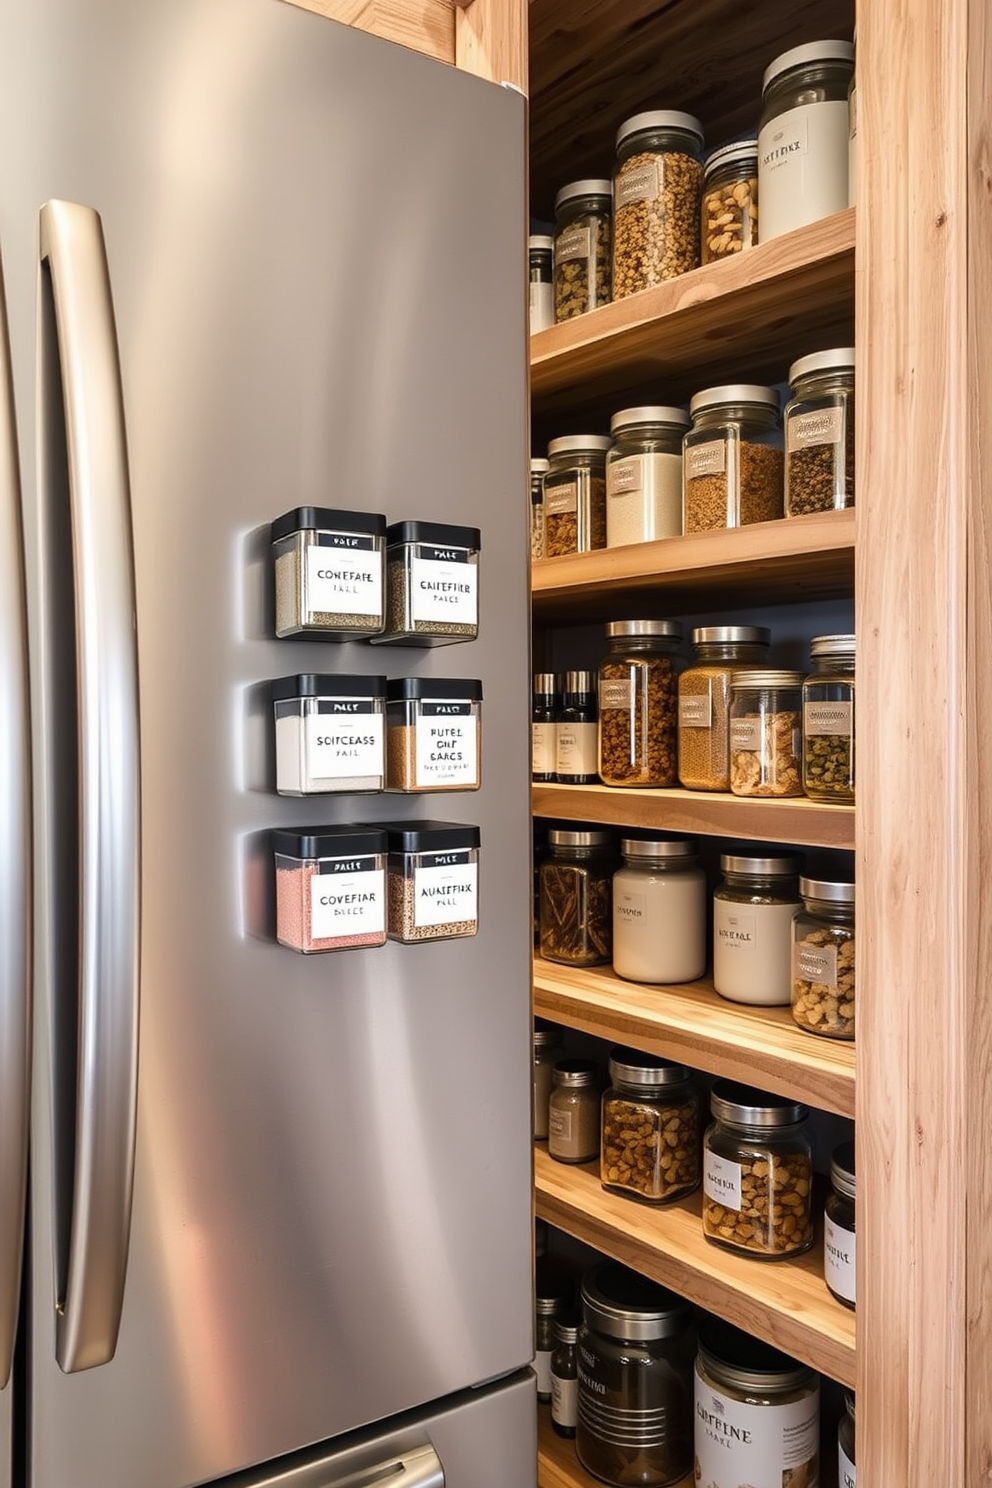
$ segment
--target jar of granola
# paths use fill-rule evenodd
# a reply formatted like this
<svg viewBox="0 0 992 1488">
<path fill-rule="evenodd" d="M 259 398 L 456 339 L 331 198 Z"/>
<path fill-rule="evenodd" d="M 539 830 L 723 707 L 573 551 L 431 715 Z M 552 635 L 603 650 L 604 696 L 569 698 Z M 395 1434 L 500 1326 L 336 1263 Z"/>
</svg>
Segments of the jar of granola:
<svg viewBox="0 0 992 1488">
<path fill-rule="evenodd" d="M 849 507 L 855 505 L 855 351 L 853 347 L 825 351 L 802 357 L 789 368 L 789 381 L 793 394 L 783 410 L 786 453 L 785 476 L 785 507 L 789 517 Z"/>
<path fill-rule="evenodd" d="M 676 777 L 677 700 L 675 654 L 681 640 L 681 622 L 661 619 L 612 621 L 605 627 L 609 650 L 599 667 L 599 774 L 604 784 L 615 786 L 672 786 Z"/>
<path fill-rule="evenodd" d="M 613 299 L 619 299 L 682 274 L 699 265 L 699 216 L 702 173 L 700 157 L 703 146 L 703 129 L 696 117 L 672 110 L 638 113 L 621 124 L 616 137 L 617 164 L 614 175 Z"/>
<path fill-rule="evenodd" d="M 609 1054 L 610 1088 L 604 1093 L 602 1106 L 601 1187 L 649 1203 L 665 1203 L 691 1191 L 699 1184 L 699 1099 L 688 1067 L 629 1048 L 615 1046 Z"/>
<path fill-rule="evenodd" d="M 763 1259 L 778 1259 L 806 1251 L 813 1243 L 812 1196 L 812 1152 L 807 1130 L 808 1108 L 802 1104 L 723 1079 L 711 1088 L 711 1111 L 714 1119 L 703 1140 L 703 1234 L 710 1242 L 734 1252 Z"/>
<path fill-rule="evenodd" d="M 797 1026 L 809 1032 L 832 1038 L 852 1040 L 855 1036 L 855 884 L 845 882 L 829 882 L 803 877 L 799 882 L 804 907 L 796 916 L 793 927 L 792 1013 Z"/>
<path fill-rule="evenodd" d="M 609 436 L 581 435 L 562 437 L 551 441 L 548 446 L 549 467 L 544 476 L 544 556 L 550 558 L 602 548 L 606 545 L 606 457 L 612 442 Z"/>
<path fill-rule="evenodd" d="M 803 795 L 801 768 L 802 673 L 795 670 L 740 671 L 731 678 L 730 740 L 730 789 L 737 796 L 781 798 Z"/>
<path fill-rule="evenodd" d="M 584 179 L 569 183 L 558 192 L 555 201 L 554 264 L 555 320 L 560 323 L 611 301 L 611 269 L 612 184 L 610 180 Z"/>
<path fill-rule="evenodd" d="M 684 533 L 736 527 L 783 517 L 783 454 L 778 392 L 772 387 L 744 384 L 710 387 L 694 395 L 690 402 L 691 430 L 686 433 L 683 446 Z"/>
</svg>

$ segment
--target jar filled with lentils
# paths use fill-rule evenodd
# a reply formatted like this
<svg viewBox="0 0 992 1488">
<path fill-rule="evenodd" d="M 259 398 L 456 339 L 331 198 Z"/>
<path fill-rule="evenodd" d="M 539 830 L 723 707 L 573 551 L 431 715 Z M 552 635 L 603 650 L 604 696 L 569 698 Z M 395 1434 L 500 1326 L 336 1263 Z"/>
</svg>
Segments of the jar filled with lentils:
<svg viewBox="0 0 992 1488">
<path fill-rule="evenodd" d="M 678 772 L 680 783 L 690 790 L 727 791 L 730 785 L 729 721 L 730 709 L 730 682 L 733 674 L 765 660 L 770 642 L 770 632 L 766 627 L 743 626 L 712 626 L 695 628 L 692 633 L 694 664 L 680 675 L 678 686 Z"/>
<path fill-rule="evenodd" d="M 691 421 L 685 411 L 677 407 L 646 406 L 626 409 L 614 414 L 611 420 L 612 445 L 606 462 L 607 547 L 645 542 L 682 534 L 682 441 Z"/>
<path fill-rule="evenodd" d="M 550 441 L 548 448 L 548 468 L 544 476 L 544 523 L 545 541 L 544 556 L 550 558 L 602 548 L 606 545 L 606 458 L 612 442 L 609 436 L 581 435 L 563 437 Z"/>
<path fill-rule="evenodd" d="M 729 257 L 755 245 L 758 238 L 757 142 L 754 137 L 726 144 L 711 153 L 704 168 L 701 213 L 701 258 L 704 265 Z"/>
<path fill-rule="evenodd" d="M 696 117 L 676 111 L 650 111 L 631 116 L 617 132 L 614 183 L 613 298 L 617 300 L 680 275 L 700 265 L 700 199 L 702 176 L 703 129 Z"/>
<path fill-rule="evenodd" d="M 699 1100 L 691 1068 L 630 1048 L 614 1047 L 609 1056 L 610 1088 L 604 1093 L 602 1106 L 601 1187 L 649 1203 L 662 1204 L 694 1190 L 700 1180 L 699 1141 Z"/>
<path fill-rule="evenodd" d="M 676 781 L 677 707 L 677 681 L 676 656 L 683 628 L 677 620 L 618 620 L 605 626 L 609 650 L 599 667 L 599 775 L 605 785 L 667 787 Z"/>
<path fill-rule="evenodd" d="M 801 769 L 801 714 L 803 673 L 786 670 L 739 671 L 731 679 L 730 750 L 730 784 L 732 793 L 739 796 L 776 798 L 803 796 Z"/>
<path fill-rule="evenodd" d="M 611 301 L 612 182 L 605 179 L 584 179 L 569 183 L 558 192 L 555 201 L 554 262 L 555 320 L 560 323 Z"/>
<path fill-rule="evenodd" d="M 785 506 L 789 517 L 853 506 L 855 502 L 855 385 L 855 348 L 843 348 L 808 355 L 791 364 L 788 380 L 794 394 L 784 409 L 786 458 L 785 467 Z"/>
<path fill-rule="evenodd" d="M 811 1143 L 807 1131 L 808 1108 L 804 1105 L 729 1081 L 716 1081 L 711 1092 L 711 1112 L 714 1119 L 703 1137 L 703 1231 L 705 1238 L 726 1249 L 762 1259 L 777 1259 L 806 1251 L 813 1243 Z"/>
<path fill-rule="evenodd" d="M 683 464 L 684 531 L 688 533 L 739 526 L 781 518 L 783 514 L 783 454 L 778 392 L 770 386 L 741 384 L 712 387 L 695 394 L 690 401 L 691 430 L 685 434 Z"/>
<path fill-rule="evenodd" d="M 855 800 L 855 677 L 856 643 L 854 634 L 815 637 L 809 645 L 814 668 L 803 684 L 803 788 L 811 799 L 849 803 Z"/>
<path fill-rule="evenodd" d="M 801 877 L 799 883 L 804 906 L 793 922 L 792 1013 L 796 1024 L 806 1031 L 828 1037 L 850 1040 L 855 1038 L 855 884 L 848 882 L 833 882 Z"/>
</svg>

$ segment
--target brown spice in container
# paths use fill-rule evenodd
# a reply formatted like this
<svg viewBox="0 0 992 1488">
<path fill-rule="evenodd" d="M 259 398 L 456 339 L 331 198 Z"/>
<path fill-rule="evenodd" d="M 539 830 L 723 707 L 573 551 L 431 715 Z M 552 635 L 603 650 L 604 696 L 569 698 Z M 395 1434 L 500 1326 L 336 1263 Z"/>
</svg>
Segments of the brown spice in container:
<svg viewBox="0 0 992 1488">
<path fill-rule="evenodd" d="M 578 552 L 595 550 L 606 546 L 606 478 L 580 470 L 577 478 L 571 477 L 576 488 L 575 509 L 556 511 L 554 497 L 555 483 L 545 477 L 545 557 L 556 557 Z M 579 511 L 587 512 L 585 520 L 580 523 Z"/>
<path fill-rule="evenodd" d="M 723 472 L 685 477 L 685 532 L 690 533 L 780 519 L 783 514 L 783 455 L 781 449 L 741 439 L 737 446 L 738 484 L 736 491 L 730 486 L 732 463 L 728 453 L 727 468 Z"/>
<path fill-rule="evenodd" d="M 807 445 L 790 451 L 787 457 L 788 491 L 788 515 L 795 516 L 855 506 L 855 457 L 853 420 L 847 410 L 843 446 L 843 470 L 841 470 L 841 444 L 829 443 Z"/>
<path fill-rule="evenodd" d="M 726 663 L 707 666 L 698 663 L 679 677 L 678 779 L 687 789 L 725 791 L 730 787 L 729 754 L 730 670 Z M 707 726 L 686 725 L 682 719 L 683 699 L 705 699 L 709 721 Z"/>
<path fill-rule="evenodd" d="M 599 767 L 602 780 L 606 785 L 667 787 L 676 783 L 677 721 L 675 665 L 669 656 L 646 656 L 635 663 L 605 660 L 600 669 L 600 744 Z M 628 681 L 630 685 L 630 705 L 622 707 L 609 707 L 609 681 Z"/>
</svg>

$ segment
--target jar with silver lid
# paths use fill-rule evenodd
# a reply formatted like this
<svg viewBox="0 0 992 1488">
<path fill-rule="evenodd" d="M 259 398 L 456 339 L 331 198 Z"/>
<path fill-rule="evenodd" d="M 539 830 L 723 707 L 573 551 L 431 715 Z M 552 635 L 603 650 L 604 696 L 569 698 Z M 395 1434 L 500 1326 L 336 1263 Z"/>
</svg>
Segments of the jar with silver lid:
<svg viewBox="0 0 992 1488">
<path fill-rule="evenodd" d="M 856 1488 L 857 1483 L 856 1468 L 856 1402 L 853 1394 L 845 1392 L 845 1412 L 838 1425 L 838 1488 Z"/>
<path fill-rule="evenodd" d="M 557 780 L 557 718 L 555 673 L 535 673 L 533 679 L 532 708 L 532 780 L 540 782 L 550 782 Z"/>
<path fill-rule="evenodd" d="M 855 797 L 855 678 L 856 640 L 853 634 L 816 637 L 812 640 L 810 650 L 814 669 L 803 684 L 803 789 L 813 799 L 837 802 L 853 802 Z"/>
<path fill-rule="evenodd" d="M 531 334 L 551 327 L 554 323 L 553 256 L 553 238 L 549 235 L 533 235 L 528 238 L 529 276 L 529 328 Z"/>
<path fill-rule="evenodd" d="M 694 1190 L 700 1181 L 699 1142 L 699 1099 L 691 1068 L 620 1045 L 611 1050 L 609 1058 L 610 1089 L 602 1096 L 601 1183 L 604 1189 L 649 1203 L 665 1203 Z"/>
<path fill-rule="evenodd" d="M 754 136 L 726 144 L 710 153 L 704 168 L 701 211 L 701 260 L 704 265 L 738 253 L 756 244 L 758 239 L 757 140 Z"/>
<path fill-rule="evenodd" d="M 544 479 L 545 557 L 551 558 L 603 548 L 606 543 L 606 457 L 612 442 L 609 436 L 579 435 L 562 437 L 551 441 L 548 446 L 549 467 Z"/>
<path fill-rule="evenodd" d="M 848 91 L 853 71 L 853 48 L 850 42 L 831 40 L 810 42 L 779 55 L 765 71 L 762 88 L 763 106 L 758 137 L 758 176 L 761 205 L 760 239 L 761 243 L 848 207 L 849 106 Z"/>
<path fill-rule="evenodd" d="M 755 1005 L 788 1005 L 791 999 L 793 919 L 802 906 L 798 890 L 798 877 L 804 861 L 799 854 L 756 856 L 722 854 L 721 867 L 724 876 L 713 895 L 713 975 L 715 991 L 729 1000 Z"/>
<path fill-rule="evenodd" d="M 537 1399 L 546 1403 L 552 1399 L 551 1362 L 556 1341 L 554 1326 L 556 1318 L 568 1310 L 574 1299 L 574 1290 L 570 1280 L 552 1268 L 543 1265 L 538 1267 L 535 1282 L 535 1371 L 537 1378 Z"/>
<path fill-rule="evenodd" d="M 702 390 L 690 399 L 691 430 L 686 433 L 683 446 L 684 533 L 736 527 L 783 517 L 783 459 L 779 396 L 775 388 L 748 384 L 728 384 Z"/>
<path fill-rule="evenodd" d="M 561 704 L 557 711 L 555 730 L 555 778 L 558 783 L 573 785 L 598 783 L 598 738 L 596 681 L 594 672 L 584 670 L 569 670 L 563 676 Z"/>
<path fill-rule="evenodd" d="M 651 619 L 614 621 L 606 625 L 608 651 L 599 668 L 599 729 L 598 770 L 603 783 L 612 786 L 672 786 L 676 780 L 677 730 L 677 679 L 676 654 L 683 633 L 680 621 Z"/>
<path fill-rule="evenodd" d="M 775 1260 L 805 1252 L 813 1243 L 811 1146 L 806 1127 L 809 1111 L 805 1105 L 723 1079 L 712 1086 L 710 1104 L 713 1121 L 704 1134 L 702 1227 L 706 1239 L 730 1251 L 760 1259 Z"/>
<path fill-rule="evenodd" d="M 584 179 L 571 182 L 558 191 L 555 201 L 554 261 L 555 320 L 560 323 L 611 301 L 612 208 L 612 181 L 604 179 Z"/>
<path fill-rule="evenodd" d="M 733 674 L 766 660 L 771 633 L 766 627 L 746 626 L 708 626 L 694 629 L 691 636 L 695 662 L 680 675 L 678 685 L 678 774 L 681 785 L 693 790 L 728 791 L 730 784 L 729 718 L 730 712 L 730 681 Z"/>
<path fill-rule="evenodd" d="M 828 1037 L 851 1040 L 855 1037 L 856 998 L 855 993 L 855 884 L 847 882 L 830 882 L 803 877 L 798 881 L 804 904 L 794 920 L 792 1015 L 797 1025 L 806 1031 Z"/>
<path fill-rule="evenodd" d="M 801 768 L 802 672 L 784 670 L 738 671 L 731 679 L 730 740 L 730 790 L 737 796 L 779 798 L 803 795 Z"/>
<path fill-rule="evenodd" d="M 545 555 L 544 504 L 544 478 L 549 467 L 549 461 L 541 458 L 532 458 L 530 462 L 531 542 L 531 560 L 541 560 Z"/>
<path fill-rule="evenodd" d="M 554 1319 L 554 1334 L 555 1344 L 550 1364 L 551 1384 L 551 1413 L 553 1429 L 557 1435 L 570 1439 L 575 1438 L 577 1425 L 578 1381 L 578 1337 L 581 1319 L 578 1313 L 570 1309 Z"/>
<path fill-rule="evenodd" d="M 615 859 L 612 833 L 605 830 L 551 828 L 548 834 L 549 855 L 540 866 L 540 949 L 544 959 L 567 965 L 592 966 L 609 963 L 611 955 L 611 896 Z"/>
<path fill-rule="evenodd" d="M 552 1086 L 549 1107 L 548 1154 L 557 1161 L 572 1164 L 590 1161 L 598 1156 L 600 1139 L 598 1067 L 593 1060 L 566 1057 L 557 1062 L 552 1072 Z"/>
<path fill-rule="evenodd" d="M 690 422 L 688 415 L 678 407 L 648 406 L 624 409 L 611 417 L 612 446 L 606 461 L 606 526 L 608 547 L 639 543 L 682 534 L 682 440 Z"/>
<path fill-rule="evenodd" d="M 617 975 L 631 981 L 653 984 L 676 984 L 695 980 L 704 975 L 707 963 L 706 924 L 706 877 L 698 862 L 695 839 L 659 840 L 628 838 L 621 841 L 623 864 L 613 878 L 613 967 Z"/>
<path fill-rule="evenodd" d="M 535 1140 L 546 1140 L 548 1136 L 549 1110 L 554 1066 L 563 1058 L 562 1031 L 558 1026 L 541 1019 L 535 1019 L 533 1033 L 533 1120 Z"/>
<path fill-rule="evenodd" d="M 613 296 L 616 300 L 683 274 L 699 265 L 699 216 L 702 169 L 700 161 L 704 140 L 701 122 L 689 114 L 675 111 L 648 111 L 628 118 L 617 131 L 614 189 Z"/>
<path fill-rule="evenodd" d="M 855 505 L 855 348 L 840 348 L 806 356 L 791 364 L 788 378 L 793 395 L 784 408 L 786 457 L 785 470 L 785 507 L 789 517 L 849 507 Z"/>
<path fill-rule="evenodd" d="M 831 1191 L 826 1201 L 824 1219 L 824 1279 L 832 1295 L 852 1310 L 856 1308 L 856 1192 L 855 1147 L 853 1141 L 839 1146 L 833 1151 L 830 1169 Z"/>
</svg>

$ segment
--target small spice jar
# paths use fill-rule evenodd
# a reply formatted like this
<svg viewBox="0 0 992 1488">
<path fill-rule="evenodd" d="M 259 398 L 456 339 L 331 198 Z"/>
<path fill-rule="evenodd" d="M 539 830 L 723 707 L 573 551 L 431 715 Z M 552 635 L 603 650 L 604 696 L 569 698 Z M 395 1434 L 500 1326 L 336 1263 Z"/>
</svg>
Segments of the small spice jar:
<svg viewBox="0 0 992 1488">
<path fill-rule="evenodd" d="M 682 627 L 676 620 L 619 620 L 606 625 L 608 651 L 599 668 L 599 703 L 600 707 L 598 769 L 603 783 L 613 786 L 672 786 L 676 778 L 677 734 L 677 677 L 675 657 L 681 641 Z"/>
<path fill-rule="evenodd" d="M 275 729 L 276 791 L 284 795 L 304 795 L 337 792 L 369 792 L 382 790 L 385 783 L 384 718 L 386 676 L 333 675 L 308 673 L 277 679 L 271 685 Z"/>
<path fill-rule="evenodd" d="M 388 938 L 405 944 L 476 935 L 478 926 L 478 877 L 481 831 L 475 826 L 425 820 L 386 824 L 388 836 L 387 890 L 388 900 Z"/>
<path fill-rule="evenodd" d="M 693 1190 L 700 1181 L 699 1133 L 699 1102 L 691 1068 L 629 1048 L 615 1047 L 609 1055 L 610 1086 L 602 1101 L 601 1180 L 602 1188 L 650 1203 L 665 1203 Z"/>
<path fill-rule="evenodd" d="M 406 792 L 433 792 L 478 789 L 481 783 L 482 727 L 482 683 L 477 679 L 417 677 L 391 679 L 386 688 L 387 789 Z"/>
<path fill-rule="evenodd" d="M 567 965 L 590 966 L 609 963 L 611 956 L 611 895 L 614 868 L 613 835 L 606 830 L 586 829 L 576 830 L 552 828 L 548 832 L 549 855 L 540 866 L 540 949 L 545 959 Z"/>
<path fill-rule="evenodd" d="M 806 1127 L 808 1107 L 731 1081 L 718 1081 L 712 1086 L 710 1106 L 714 1119 L 703 1136 L 703 1233 L 705 1238 L 726 1249 L 762 1259 L 777 1259 L 806 1251 L 813 1242 L 811 1146 Z"/>
<path fill-rule="evenodd" d="M 809 646 L 814 669 L 803 684 L 803 789 L 813 799 L 838 802 L 853 802 L 855 797 L 855 676 L 856 642 L 854 634 L 815 637 Z"/>
<path fill-rule="evenodd" d="M 531 540 L 531 560 L 541 560 L 545 555 L 544 506 L 544 479 L 549 463 L 546 459 L 532 458 L 530 462 Z"/>
<path fill-rule="evenodd" d="M 720 857 L 723 878 L 713 894 L 713 975 L 715 991 L 729 1000 L 754 1005 L 787 1005 L 791 1000 L 793 919 L 802 906 L 798 888 L 798 876 L 804 861 L 798 854 L 759 856 L 724 854 Z"/>
<path fill-rule="evenodd" d="M 558 1026 L 536 1018 L 533 1030 L 533 1072 L 534 1136 L 536 1140 L 546 1140 L 548 1136 L 549 1108 L 554 1066 L 564 1057 L 564 1049 L 561 1042 L 562 1031 Z"/>
<path fill-rule="evenodd" d="M 649 984 L 675 984 L 697 980 L 706 971 L 706 877 L 697 860 L 697 845 L 694 839 L 658 840 L 628 838 L 621 840 L 622 867 L 615 873 L 613 884 L 613 967 L 618 977 Z"/>
<path fill-rule="evenodd" d="M 700 159 L 704 141 L 701 123 L 689 114 L 673 111 L 649 111 L 630 117 L 620 126 L 616 138 L 616 161 L 614 187 L 613 298 L 617 300 L 685 273 L 699 265 L 699 217 L 702 170 Z"/>
<path fill-rule="evenodd" d="M 581 1466 L 600 1480 L 613 1485 L 638 1484 L 645 1488 L 658 1488 L 676 1482 L 692 1468 L 692 1374 L 695 1349 L 695 1314 L 692 1307 L 676 1294 L 614 1261 L 596 1264 L 583 1279 L 581 1293 L 583 1320 L 579 1335 L 579 1381 L 576 1450 Z"/>
<path fill-rule="evenodd" d="M 608 436 L 580 435 L 557 438 L 548 444 L 549 467 L 544 480 L 545 556 L 550 558 L 602 548 L 606 543 L 606 457 L 612 441 Z"/>
<path fill-rule="evenodd" d="M 403 521 L 387 528 L 387 623 L 384 635 L 372 639 L 377 643 L 431 646 L 473 640 L 478 636 L 480 529 L 425 521 Z"/>
<path fill-rule="evenodd" d="M 690 401 L 691 430 L 684 437 L 683 472 L 684 531 L 688 533 L 734 527 L 777 519 L 783 516 L 783 454 L 778 392 L 773 388 L 746 384 L 716 386 L 695 394 Z"/>
<path fill-rule="evenodd" d="M 683 787 L 696 790 L 727 791 L 730 785 L 730 679 L 738 671 L 748 669 L 765 660 L 770 642 L 770 632 L 766 627 L 744 626 L 712 626 L 695 628 L 692 633 L 694 664 L 681 674 L 678 681 L 678 778 Z"/>
<path fill-rule="evenodd" d="M 532 708 L 532 777 L 533 781 L 552 782 L 557 779 L 557 724 L 555 675 L 551 673 L 535 673 L 533 679 Z"/>
<path fill-rule="evenodd" d="M 780 54 L 765 71 L 762 88 L 763 106 L 758 136 L 758 176 L 761 207 L 760 239 L 761 243 L 844 209 L 848 203 L 848 169 L 849 127 L 848 90 L 853 71 L 853 46 L 846 41 L 814 41 Z"/>
<path fill-rule="evenodd" d="M 792 1015 L 798 1026 L 806 1031 L 828 1037 L 850 1040 L 855 1038 L 855 884 L 843 882 L 828 882 L 804 877 L 798 882 L 804 905 L 794 920 Z"/>
<path fill-rule="evenodd" d="M 609 302 L 611 298 L 612 182 L 608 180 L 584 179 L 569 183 L 558 192 L 555 201 L 554 262 L 554 306 L 556 322 L 562 322 Z"/>
<path fill-rule="evenodd" d="M 606 543 L 608 548 L 680 535 L 682 531 L 682 440 L 691 420 L 680 407 L 648 406 L 624 409 L 611 418 L 612 445 L 606 461 Z"/>
<path fill-rule="evenodd" d="M 558 783 L 572 785 L 598 783 L 598 735 L 595 673 L 584 670 L 571 670 L 564 673 L 561 703 L 557 713 L 555 735 L 555 778 Z"/>
<path fill-rule="evenodd" d="M 280 944 L 305 954 L 381 945 L 386 941 L 385 832 L 379 829 L 347 826 L 274 831 L 273 840 L 275 867 L 276 936 Z"/>
<path fill-rule="evenodd" d="M 557 1062 L 552 1072 L 552 1087 L 549 1105 L 548 1154 L 557 1161 L 573 1164 L 590 1161 L 598 1155 L 600 1138 L 598 1068 L 593 1060 L 566 1057 Z"/>
<path fill-rule="evenodd" d="M 856 1243 L 855 1238 L 856 1198 L 855 1149 L 853 1141 L 839 1146 L 833 1152 L 830 1169 L 831 1191 L 826 1201 L 824 1223 L 824 1278 L 829 1291 L 847 1307 L 854 1309 L 856 1305 Z"/>
<path fill-rule="evenodd" d="M 758 240 L 757 140 L 752 137 L 727 144 L 713 151 L 707 159 L 703 173 L 701 216 L 701 258 L 704 265 L 738 253 L 755 245 Z"/>
<path fill-rule="evenodd" d="M 856 1488 L 857 1481 L 856 1470 L 856 1403 L 854 1395 L 845 1392 L 845 1412 L 838 1423 L 838 1488 Z"/>
<path fill-rule="evenodd" d="M 535 1282 L 535 1371 L 537 1378 L 537 1399 L 548 1403 L 552 1398 L 551 1361 L 556 1343 L 554 1325 L 556 1317 L 569 1309 L 574 1297 L 573 1287 L 565 1277 L 547 1266 L 538 1266 Z"/>
<path fill-rule="evenodd" d="M 711 1315 L 701 1323 L 695 1373 L 695 1439 L 696 1479 L 708 1488 L 737 1488 L 740 1484 L 775 1485 L 793 1484 L 798 1488 L 815 1488 L 819 1481 L 820 1382 L 817 1373 L 764 1342 Z"/>
<path fill-rule="evenodd" d="M 554 1318 L 554 1333 L 555 1345 L 550 1364 L 551 1384 L 551 1408 L 552 1426 L 557 1435 L 573 1439 L 576 1435 L 578 1390 L 578 1336 L 581 1319 L 578 1313 L 570 1309 Z"/>
<path fill-rule="evenodd" d="M 531 235 L 528 239 L 529 281 L 529 328 L 531 334 L 548 328 L 554 324 L 553 249 L 554 239 L 549 235 Z"/>
<path fill-rule="evenodd" d="M 386 521 L 383 515 L 307 506 L 294 509 L 272 522 L 271 535 L 275 572 L 275 634 L 280 637 L 309 634 L 328 640 L 378 636 L 386 624 L 384 601 L 384 558 Z"/>
<path fill-rule="evenodd" d="M 730 742 L 730 784 L 732 793 L 739 796 L 780 798 L 803 795 L 801 764 L 802 673 L 783 670 L 739 671 L 731 679 Z"/>
<path fill-rule="evenodd" d="M 854 506 L 855 502 L 855 348 L 840 348 L 806 356 L 793 363 L 788 373 L 793 395 L 784 408 L 785 449 L 785 507 L 788 517 Z"/>
</svg>

